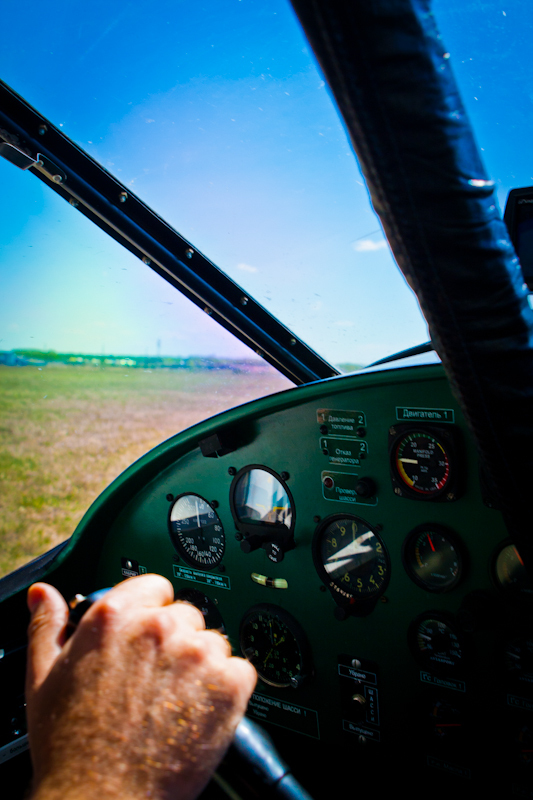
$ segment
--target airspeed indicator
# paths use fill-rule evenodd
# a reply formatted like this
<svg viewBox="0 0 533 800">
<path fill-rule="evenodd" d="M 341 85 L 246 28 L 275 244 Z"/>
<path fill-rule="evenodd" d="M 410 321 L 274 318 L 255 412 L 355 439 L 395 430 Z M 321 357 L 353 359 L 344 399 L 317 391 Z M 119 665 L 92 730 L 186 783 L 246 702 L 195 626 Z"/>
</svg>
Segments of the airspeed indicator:
<svg viewBox="0 0 533 800">
<path fill-rule="evenodd" d="M 195 494 L 184 494 L 177 498 L 171 508 L 169 519 L 169 529 L 171 538 L 176 549 L 186 562 L 197 568 L 204 569 L 212 569 L 220 564 L 225 551 L 225 540 L 223 528 L 221 521 L 216 513 L 209 503 L 200 496 Z"/>
</svg>

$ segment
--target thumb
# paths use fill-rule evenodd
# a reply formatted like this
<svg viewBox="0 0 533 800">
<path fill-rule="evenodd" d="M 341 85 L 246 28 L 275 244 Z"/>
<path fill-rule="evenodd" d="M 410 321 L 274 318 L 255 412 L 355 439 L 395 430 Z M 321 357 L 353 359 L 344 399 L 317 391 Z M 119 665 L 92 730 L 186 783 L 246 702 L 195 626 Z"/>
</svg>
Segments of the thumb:
<svg viewBox="0 0 533 800">
<path fill-rule="evenodd" d="M 44 583 L 36 583 L 29 588 L 27 598 L 28 605 L 31 615 L 28 631 L 28 642 L 26 688 L 27 695 L 38 689 L 49 673 L 61 650 L 64 639 L 65 626 L 68 618 L 68 606 L 60 593 L 53 587 Z"/>
</svg>

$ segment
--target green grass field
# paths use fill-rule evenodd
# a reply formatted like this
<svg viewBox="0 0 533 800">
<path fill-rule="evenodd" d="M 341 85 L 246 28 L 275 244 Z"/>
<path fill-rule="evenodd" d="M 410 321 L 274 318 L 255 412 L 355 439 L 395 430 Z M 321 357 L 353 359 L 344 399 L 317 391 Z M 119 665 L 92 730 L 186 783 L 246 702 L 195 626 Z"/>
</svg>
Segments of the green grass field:
<svg viewBox="0 0 533 800">
<path fill-rule="evenodd" d="M 49 364 L 41 369 L 35 366 L 17 367 L 0 366 L 0 576 L 7 574 L 70 536 L 87 508 L 106 486 L 128 466 L 151 448 L 183 429 L 222 410 L 290 386 L 289 382 L 273 371 L 250 375 L 226 371 L 154 370 L 130 369 L 113 367 L 106 369 Z"/>
</svg>

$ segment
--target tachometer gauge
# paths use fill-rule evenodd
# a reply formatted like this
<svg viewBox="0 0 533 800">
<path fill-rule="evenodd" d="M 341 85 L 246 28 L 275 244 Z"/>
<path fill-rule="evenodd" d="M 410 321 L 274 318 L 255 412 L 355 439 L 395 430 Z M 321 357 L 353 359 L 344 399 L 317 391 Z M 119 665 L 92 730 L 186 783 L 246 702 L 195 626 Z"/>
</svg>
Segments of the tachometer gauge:
<svg viewBox="0 0 533 800">
<path fill-rule="evenodd" d="M 454 455 L 453 438 L 451 432 L 434 431 L 433 428 L 414 428 L 410 426 L 406 429 L 394 428 L 390 429 L 390 444 L 391 474 L 395 493 L 400 496 L 404 496 L 420 500 L 456 500 L 456 472 Z"/>
<path fill-rule="evenodd" d="M 452 621 L 448 619 L 442 614 L 437 612 L 421 616 L 414 620 L 409 629 L 408 636 L 411 650 L 416 659 L 428 669 L 457 668 L 463 663 L 464 647 Z"/>
<path fill-rule="evenodd" d="M 317 529 L 313 544 L 313 553 L 315 566 L 321 578 L 340 605 L 348 606 L 356 604 L 358 600 L 364 603 L 375 599 L 384 592 L 389 580 L 389 559 L 383 542 L 379 535 L 362 519 L 349 515 L 334 515 L 326 519 Z"/>
<path fill-rule="evenodd" d="M 240 644 L 242 653 L 255 667 L 261 680 L 275 687 L 298 687 L 302 680 L 312 672 L 310 649 L 304 631 L 294 618 L 280 607 L 270 604 L 261 604 L 251 608 L 243 618 L 240 628 Z"/>
<path fill-rule="evenodd" d="M 209 503 L 200 496 L 195 494 L 183 494 L 176 499 L 171 508 L 169 518 L 169 530 L 172 541 L 177 551 L 188 564 L 203 569 L 212 569 L 219 565 L 223 557 L 225 548 L 225 538 L 222 524 L 218 516 Z"/>
<path fill-rule="evenodd" d="M 461 579 L 463 568 L 463 560 L 462 549 L 456 536 L 442 526 L 428 523 L 417 527 L 408 535 L 403 544 L 402 555 L 406 571 L 416 584 L 428 591 L 436 593 L 446 592 L 456 587 Z"/>
</svg>

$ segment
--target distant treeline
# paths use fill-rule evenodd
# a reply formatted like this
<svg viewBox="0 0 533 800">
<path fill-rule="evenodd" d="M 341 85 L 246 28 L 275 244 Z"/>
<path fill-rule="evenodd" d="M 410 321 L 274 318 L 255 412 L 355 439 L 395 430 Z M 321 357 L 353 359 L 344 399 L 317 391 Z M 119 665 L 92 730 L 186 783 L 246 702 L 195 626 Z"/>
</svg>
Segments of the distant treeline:
<svg viewBox="0 0 533 800">
<path fill-rule="evenodd" d="M 271 368 L 264 362 L 251 359 L 234 359 L 192 356 L 186 358 L 163 356 L 104 355 L 72 353 L 59 353 L 53 350 L 46 351 L 34 349 L 16 349 L 11 351 L 0 351 L 0 364 L 11 366 L 25 366 L 36 365 L 41 366 L 51 363 L 63 364 L 75 366 L 88 366 L 104 368 L 111 367 L 154 369 L 166 368 L 171 369 L 200 370 L 228 370 L 236 372 L 263 372 Z"/>
</svg>

